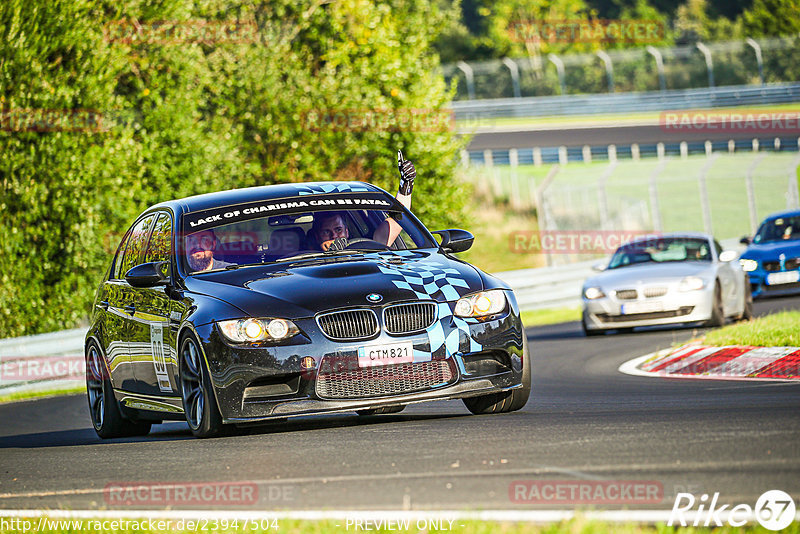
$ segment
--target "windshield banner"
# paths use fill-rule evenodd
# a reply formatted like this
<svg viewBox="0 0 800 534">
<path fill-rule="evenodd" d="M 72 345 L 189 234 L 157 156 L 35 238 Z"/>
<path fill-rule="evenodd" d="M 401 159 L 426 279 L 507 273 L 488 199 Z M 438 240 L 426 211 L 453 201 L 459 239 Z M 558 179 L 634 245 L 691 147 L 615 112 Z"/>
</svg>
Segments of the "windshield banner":
<svg viewBox="0 0 800 534">
<path fill-rule="evenodd" d="M 223 225 L 273 215 L 283 215 L 300 213 L 312 211 L 361 209 L 398 210 L 397 203 L 386 198 L 385 194 L 377 193 L 343 194 L 332 194 L 265 200 L 235 205 L 226 206 L 188 213 L 184 215 L 184 232 L 190 233 Z"/>
</svg>

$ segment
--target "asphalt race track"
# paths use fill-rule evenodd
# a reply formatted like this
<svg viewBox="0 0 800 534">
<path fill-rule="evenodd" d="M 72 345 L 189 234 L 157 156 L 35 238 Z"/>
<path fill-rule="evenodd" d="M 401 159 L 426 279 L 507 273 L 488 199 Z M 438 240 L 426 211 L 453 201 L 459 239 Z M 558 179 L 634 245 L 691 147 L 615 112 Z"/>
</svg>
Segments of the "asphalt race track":
<svg viewBox="0 0 800 534">
<path fill-rule="evenodd" d="M 720 130 L 703 129 L 698 131 L 685 130 L 665 131 L 658 123 L 641 125 L 572 127 L 566 128 L 562 125 L 558 127 L 535 129 L 484 131 L 474 134 L 467 148 L 473 150 L 543 147 L 598 145 L 613 143 L 617 145 L 667 143 L 717 141 L 723 141 L 770 137 L 765 131 L 759 134 Z"/>
<path fill-rule="evenodd" d="M 258 484 L 258 502 L 244 505 L 213 499 L 199 508 L 261 510 L 294 509 L 486 509 L 575 508 L 573 503 L 516 503 L 509 498 L 509 485 L 519 480 L 597 480 L 652 481 L 664 488 L 659 503 L 630 507 L 671 510 L 676 492 L 720 494 L 719 503 L 748 503 L 751 507 L 765 490 L 778 489 L 800 498 L 800 383 L 682 380 L 629 376 L 616 371 L 621 362 L 692 336 L 693 329 L 651 331 L 586 339 L 576 322 L 527 330 L 534 356 L 534 393 L 523 411 L 504 415 L 470 416 L 459 400 L 411 406 L 399 414 L 361 418 L 350 414 L 308 418 L 249 430 L 243 434 L 210 440 L 193 439 L 184 423 L 157 425 L 149 437 L 101 441 L 91 428 L 84 395 L 0 405 L 0 508 L 166 508 L 168 503 L 114 504 L 103 488 L 110 483 L 244 482 Z M 800 308 L 800 297 L 756 301 L 757 314 L 784 308 Z M 595 508 L 620 509 L 625 503 L 599 504 Z"/>
</svg>

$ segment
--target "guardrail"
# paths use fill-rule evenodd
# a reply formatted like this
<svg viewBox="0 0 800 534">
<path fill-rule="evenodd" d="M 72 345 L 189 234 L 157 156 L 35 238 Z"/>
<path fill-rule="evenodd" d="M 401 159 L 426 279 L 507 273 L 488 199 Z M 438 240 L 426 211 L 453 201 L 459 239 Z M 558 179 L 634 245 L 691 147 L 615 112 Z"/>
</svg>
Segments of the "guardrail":
<svg viewBox="0 0 800 534">
<path fill-rule="evenodd" d="M 85 364 L 84 359 L 84 341 L 86 328 L 80 328 L 37 335 L 27 336 L 0 340 L 0 396 L 26 391 L 44 391 L 79 386 L 84 383 Z"/>
<path fill-rule="evenodd" d="M 581 291 L 584 280 L 595 272 L 590 267 L 600 260 L 593 260 L 567 265 L 501 272 L 493 274 L 508 284 L 514 291 L 520 310 L 529 310 L 578 306 L 581 302 Z"/>
<path fill-rule="evenodd" d="M 783 104 L 800 101 L 800 83 L 783 83 L 761 86 L 729 86 L 712 88 L 623 93 L 595 94 L 458 101 L 451 103 L 456 121 L 473 121 L 486 118 L 588 115 L 627 112 L 639 112 L 714 108 L 753 105 Z"/>
</svg>

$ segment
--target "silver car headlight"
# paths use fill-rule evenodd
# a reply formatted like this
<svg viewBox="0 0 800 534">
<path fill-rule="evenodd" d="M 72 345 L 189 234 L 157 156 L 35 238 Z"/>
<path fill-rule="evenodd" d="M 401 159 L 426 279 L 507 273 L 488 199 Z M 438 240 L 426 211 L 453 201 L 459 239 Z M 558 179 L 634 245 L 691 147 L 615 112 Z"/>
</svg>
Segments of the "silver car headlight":
<svg viewBox="0 0 800 534">
<path fill-rule="evenodd" d="M 504 291 L 500 290 L 491 290 L 487 291 L 483 291 L 462 297 L 457 302 L 455 308 L 455 315 L 461 317 L 483 317 L 493 315 L 501 312 L 506 309 L 507 301 Z"/>
<path fill-rule="evenodd" d="M 278 341 L 287 339 L 297 334 L 299 330 L 293 322 L 285 319 L 275 318 L 248 318 L 244 319 L 240 319 L 221 321 L 217 322 L 221 331 L 226 338 L 231 341 L 237 343 L 264 341 Z"/>
<path fill-rule="evenodd" d="M 685 292 L 688 291 L 694 291 L 703 289 L 707 283 L 702 278 L 694 276 L 687 276 L 680 282 L 679 287 L 679 291 Z"/>
<path fill-rule="evenodd" d="M 755 271 L 758 267 L 758 262 L 752 259 L 748 259 L 740 258 L 739 262 L 744 272 L 750 272 Z"/>
<path fill-rule="evenodd" d="M 588 287 L 584 289 L 583 294 L 585 298 L 589 300 L 593 300 L 605 297 L 604 293 L 599 287 L 593 286 L 592 287 Z"/>
</svg>

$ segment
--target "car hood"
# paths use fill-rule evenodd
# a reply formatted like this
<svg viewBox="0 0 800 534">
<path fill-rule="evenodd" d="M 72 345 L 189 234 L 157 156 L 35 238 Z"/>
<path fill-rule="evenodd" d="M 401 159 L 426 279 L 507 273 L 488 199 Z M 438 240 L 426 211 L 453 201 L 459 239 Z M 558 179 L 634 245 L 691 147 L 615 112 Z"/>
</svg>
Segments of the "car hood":
<svg viewBox="0 0 800 534">
<path fill-rule="evenodd" d="M 787 241 L 778 241 L 759 244 L 750 244 L 741 257 L 746 259 L 763 260 L 779 260 L 780 254 L 785 254 L 785 258 L 791 258 L 800 257 L 800 240 L 791 240 Z"/>
<path fill-rule="evenodd" d="M 259 266 L 255 266 L 191 276 L 186 279 L 187 288 L 191 291 L 213 296 L 232 304 L 252 316 L 281 316 L 293 318 L 308 317 L 322 311 L 357 306 L 383 305 L 399 301 L 430 299 L 440 302 L 456 300 L 462 295 L 483 289 L 482 277 L 474 267 L 434 251 L 392 251 L 386 252 L 317 258 Z M 374 302 L 366 299 L 371 294 L 380 295 L 380 301 Z"/>
<path fill-rule="evenodd" d="M 585 287 L 597 286 L 606 287 L 634 287 L 639 284 L 670 283 L 688 276 L 703 276 L 712 272 L 714 264 L 710 262 L 699 262 L 684 261 L 680 262 L 649 263 L 608 270 L 586 280 Z"/>
</svg>

